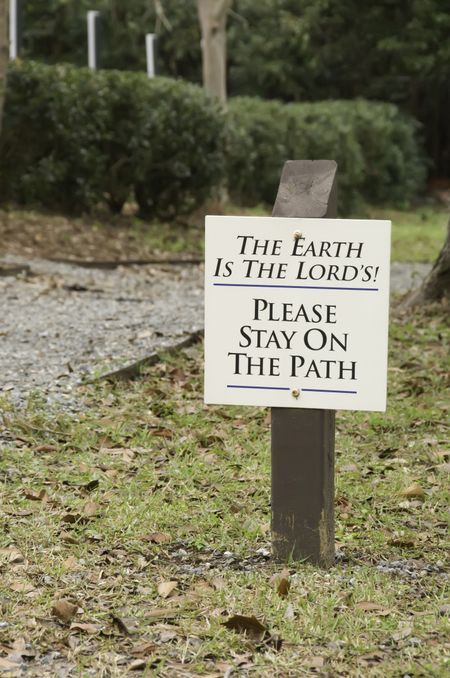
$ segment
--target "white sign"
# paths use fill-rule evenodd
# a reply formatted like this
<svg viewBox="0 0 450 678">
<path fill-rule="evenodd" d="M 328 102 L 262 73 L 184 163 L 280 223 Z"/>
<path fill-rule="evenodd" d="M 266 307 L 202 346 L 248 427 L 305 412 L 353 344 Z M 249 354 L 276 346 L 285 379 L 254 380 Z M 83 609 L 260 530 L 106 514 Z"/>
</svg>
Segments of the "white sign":
<svg viewBox="0 0 450 678">
<path fill-rule="evenodd" d="M 386 405 L 389 292 L 390 255 L 390 222 L 374 220 L 207 216 L 206 220 L 205 307 L 205 403 L 329 409 L 385 411 Z"/>
</svg>

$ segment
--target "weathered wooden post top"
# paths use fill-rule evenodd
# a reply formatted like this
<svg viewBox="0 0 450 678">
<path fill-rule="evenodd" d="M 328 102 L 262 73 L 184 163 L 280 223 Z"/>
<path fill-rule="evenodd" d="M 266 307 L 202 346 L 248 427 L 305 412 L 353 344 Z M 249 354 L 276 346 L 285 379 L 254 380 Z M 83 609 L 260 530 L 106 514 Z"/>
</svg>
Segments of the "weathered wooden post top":
<svg viewBox="0 0 450 678">
<path fill-rule="evenodd" d="M 206 217 L 205 309 L 205 403 L 271 406 L 272 410 L 272 539 L 274 556 L 281 560 L 304 560 L 327 567 L 334 563 L 334 461 L 335 409 L 385 411 L 386 395 L 390 238 L 390 221 L 336 219 L 336 162 L 327 160 L 285 162 L 272 217 Z"/>
</svg>

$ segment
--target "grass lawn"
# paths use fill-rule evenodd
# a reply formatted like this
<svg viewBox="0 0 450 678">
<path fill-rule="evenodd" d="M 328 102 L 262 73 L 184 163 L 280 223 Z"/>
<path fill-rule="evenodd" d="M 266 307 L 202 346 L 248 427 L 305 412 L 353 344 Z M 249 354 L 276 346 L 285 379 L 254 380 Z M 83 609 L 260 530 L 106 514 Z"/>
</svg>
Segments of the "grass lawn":
<svg viewBox="0 0 450 678">
<path fill-rule="evenodd" d="M 444 242 L 449 215 L 448 209 L 427 205 L 422 205 L 413 210 L 403 211 L 391 209 L 370 208 L 369 213 L 370 218 L 388 219 L 392 221 L 392 251 L 391 255 L 392 261 L 401 262 L 434 262 Z"/>
<path fill-rule="evenodd" d="M 219 206 L 211 203 L 206 209 L 197 213 L 185 224 L 145 223 L 130 215 L 118 217 L 72 218 L 29 211 L 10 211 L 0 210 L 0 254 L 92 260 L 106 260 L 141 259 L 180 256 L 203 258 L 203 226 L 205 213 L 239 214 L 253 216 L 270 214 L 269 207 L 244 208 L 234 205 Z M 393 221 L 392 248 L 392 261 L 434 262 L 443 244 L 448 220 L 448 208 L 431 203 L 402 211 L 386 208 L 368 208 L 363 216 L 355 213 L 354 217 L 389 219 Z"/>
<path fill-rule="evenodd" d="M 442 677 L 448 674 L 448 580 L 445 572 L 449 468 L 448 333 L 445 309 L 438 305 L 413 316 L 392 315 L 388 413 L 339 413 L 337 418 L 336 533 L 339 558 L 328 572 L 301 563 L 277 564 L 270 557 L 270 487 L 268 410 L 256 408 L 205 406 L 202 401 L 202 344 L 168 356 L 134 382 L 102 383 L 81 387 L 86 408 L 75 417 L 47 411 L 37 395 L 25 411 L 16 412 L 3 400 L 2 487 L 0 670 L 9 675 L 46 676 L 66 675 L 105 676 L 145 675 L 172 678 L 192 676 L 324 676 Z"/>
</svg>

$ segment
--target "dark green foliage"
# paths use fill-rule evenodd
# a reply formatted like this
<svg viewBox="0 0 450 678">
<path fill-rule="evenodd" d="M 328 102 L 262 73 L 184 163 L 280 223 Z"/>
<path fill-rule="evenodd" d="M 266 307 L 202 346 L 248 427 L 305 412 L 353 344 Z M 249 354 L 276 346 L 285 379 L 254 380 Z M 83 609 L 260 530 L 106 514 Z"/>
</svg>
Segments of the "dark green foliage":
<svg viewBox="0 0 450 678">
<path fill-rule="evenodd" d="M 189 212 L 202 203 L 223 180 L 225 164 L 231 198 L 244 205 L 274 202 L 282 166 L 286 159 L 335 159 L 339 165 L 339 204 L 341 213 L 347 213 L 363 201 L 374 202 L 407 203 L 423 188 L 424 165 L 418 149 L 415 122 L 401 114 L 394 105 L 357 100 L 298 104 L 286 104 L 254 98 L 230 99 L 226 125 L 224 112 L 196 86 L 180 81 L 158 78 L 150 80 L 143 74 L 112 71 L 93 72 L 66 65 L 46 66 L 28 62 L 16 62 L 10 69 L 2 134 L 0 138 L 0 201 L 42 206 L 67 213 L 86 212 L 105 202 L 113 212 L 120 212 L 125 201 L 134 193 L 141 215 L 147 217 L 171 218 Z"/>
<path fill-rule="evenodd" d="M 406 203 L 418 195 L 423 186 L 425 172 L 416 137 L 417 123 L 401 114 L 394 105 L 357 100 L 284 105 L 278 102 L 269 102 L 253 98 L 234 98 L 229 103 L 228 176 L 230 196 L 241 204 L 274 203 L 282 166 L 285 159 L 335 159 L 339 166 L 339 208 L 342 213 L 348 213 L 363 201 L 376 202 Z"/>
<path fill-rule="evenodd" d="M 288 101 L 363 98 L 388 101 L 399 105 L 423 123 L 427 149 L 435 164 L 434 171 L 450 174 L 450 88 L 450 52 L 448 36 L 450 29 L 450 0 L 375 0 L 366 4 L 355 0 L 234 0 L 228 23 L 229 93 L 234 96 L 251 96 Z M 199 82 L 201 77 L 200 35 L 195 0 L 161 0 L 164 16 L 158 16 L 153 0 L 24 0 L 23 57 L 51 62 L 65 61 L 86 65 L 86 10 L 95 8 L 101 12 L 102 67 L 128 70 L 145 69 L 144 35 L 148 32 L 158 33 L 159 66 L 161 74 Z"/>
<path fill-rule="evenodd" d="M 3 128 L 0 143 L 0 200 L 39 205 L 71 213 L 88 211 L 98 204 L 106 201 L 113 211 L 119 211 L 134 188 L 142 215 L 163 217 L 186 213 L 205 200 L 223 176 L 224 157 L 223 153 L 224 121 L 222 111 L 196 85 L 160 78 L 150 80 L 143 74 L 108 71 L 93 72 L 69 66 L 49 66 L 18 62 L 10 67 Z"/>
</svg>

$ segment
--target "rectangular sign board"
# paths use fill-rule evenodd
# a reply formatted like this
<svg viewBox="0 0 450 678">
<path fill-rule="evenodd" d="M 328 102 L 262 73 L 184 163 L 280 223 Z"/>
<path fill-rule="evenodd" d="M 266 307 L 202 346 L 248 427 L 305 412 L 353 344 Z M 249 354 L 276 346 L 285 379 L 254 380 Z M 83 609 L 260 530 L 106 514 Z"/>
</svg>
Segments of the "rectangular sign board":
<svg viewBox="0 0 450 678">
<path fill-rule="evenodd" d="M 206 220 L 205 251 L 205 403 L 331 409 L 385 411 L 386 404 L 391 223 L 389 221 L 266 217 L 208 216 Z"/>
</svg>

